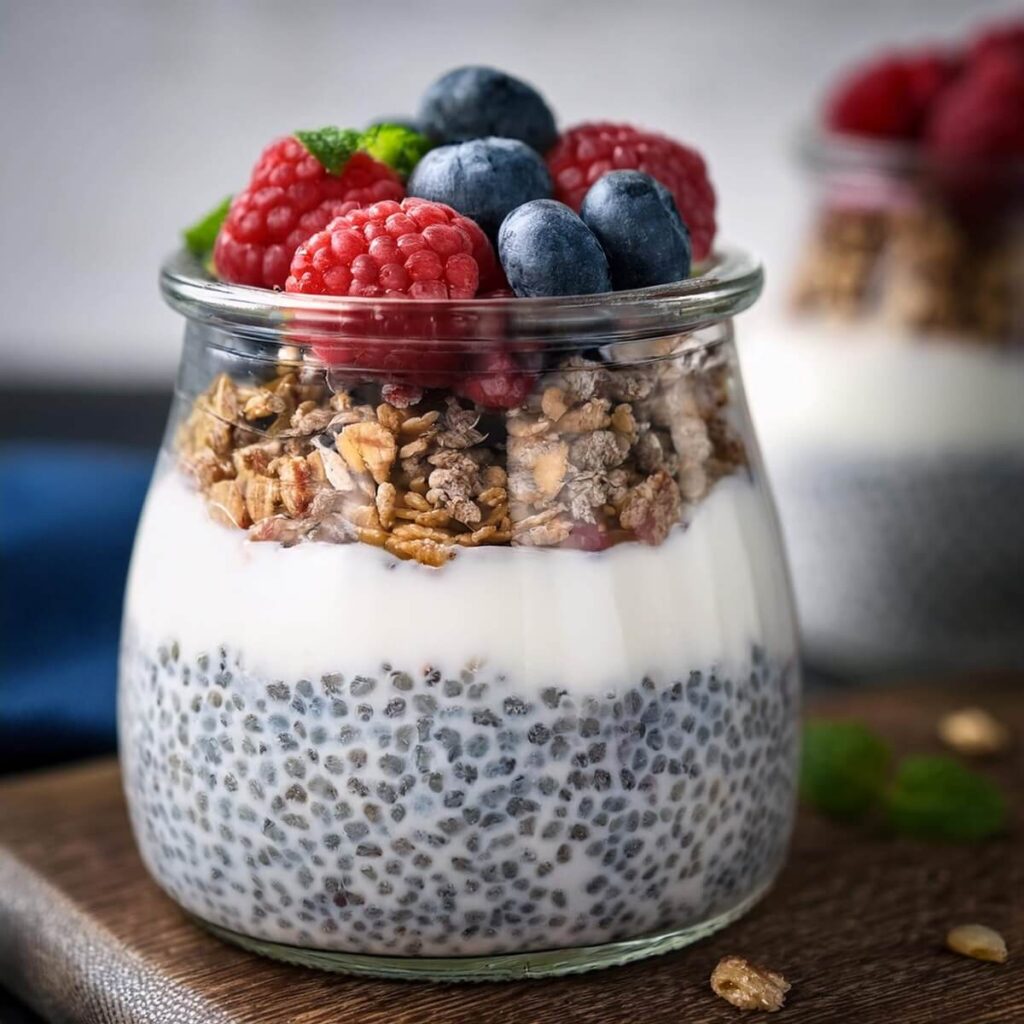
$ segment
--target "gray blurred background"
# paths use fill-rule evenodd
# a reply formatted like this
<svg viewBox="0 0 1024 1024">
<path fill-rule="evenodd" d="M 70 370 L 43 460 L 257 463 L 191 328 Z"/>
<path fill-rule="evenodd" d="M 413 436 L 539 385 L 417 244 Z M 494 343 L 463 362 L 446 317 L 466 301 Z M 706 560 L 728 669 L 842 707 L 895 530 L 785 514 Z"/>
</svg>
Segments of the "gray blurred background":
<svg viewBox="0 0 1024 1024">
<path fill-rule="evenodd" d="M 815 106 L 822 88 L 839 67 L 885 43 L 949 37 L 988 17 L 1022 9 L 1019 0 L 719 0 L 715 2 L 548 2 L 533 0 L 426 2 L 173 2 L 1 0 L 0 16 L 0 126 L 5 150 L 0 162 L 0 284 L 4 299 L 0 331 L 5 390 L 23 382 L 53 387 L 166 388 L 177 360 L 179 327 L 159 299 L 154 281 L 160 258 L 176 244 L 179 229 L 243 182 L 262 145 L 276 135 L 329 122 L 357 126 L 379 115 L 411 113 L 424 86 L 441 71 L 461 63 L 492 63 L 535 82 L 565 125 L 584 119 L 624 119 L 656 128 L 696 145 L 707 156 L 720 199 L 721 235 L 755 249 L 767 260 L 770 280 L 779 281 L 802 214 L 800 182 L 789 155 L 794 128 Z M 771 309 L 771 289 L 759 315 Z"/>
</svg>

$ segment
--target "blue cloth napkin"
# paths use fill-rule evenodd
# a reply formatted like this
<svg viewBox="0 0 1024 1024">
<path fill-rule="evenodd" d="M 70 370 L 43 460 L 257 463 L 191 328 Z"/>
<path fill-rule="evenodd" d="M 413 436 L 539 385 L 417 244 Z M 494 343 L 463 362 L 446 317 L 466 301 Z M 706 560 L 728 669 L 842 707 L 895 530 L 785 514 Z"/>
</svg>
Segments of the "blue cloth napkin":
<svg viewBox="0 0 1024 1024">
<path fill-rule="evenodd" d="M 135 529 L 152 468 L 153 456 L 116 448 L 28 443 L 0 445 L 0 770 L 18 769 L 100 752 L 114 747 L 117 650 L 123 592 Z"/>
</svg>

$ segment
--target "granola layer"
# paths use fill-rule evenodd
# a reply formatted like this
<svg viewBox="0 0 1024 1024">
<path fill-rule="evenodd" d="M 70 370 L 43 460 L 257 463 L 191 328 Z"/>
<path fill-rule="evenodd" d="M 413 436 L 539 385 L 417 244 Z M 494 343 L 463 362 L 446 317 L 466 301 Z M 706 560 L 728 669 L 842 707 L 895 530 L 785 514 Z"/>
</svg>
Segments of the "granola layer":
<svg viewBox="0 0 1024 1024">
<path fill-rule="evenodd" d="M 539 376 L 524 406 L 510 411 L 485 409 L 446 390 L 368 383 L 340 386 L 324 366 L 291 348 L 268 380 L 242 385 L 223 373 L 196 400 L 176 439 L 181 466 L 193 477 L 215 519 L 256 539 L 291 545 L 303 540 L 368 543 L 431 566 L 442 566 L 462 547 L 518 545 L 598 550 L 630 540 L 658 546 L 718 479 L 746 465 L 745 445 L 730 418 L 731 370 L 725 354 L 705 349 L 673 352 L 667 342 L 658 360 L 637 365 L 618 365 L 576 355 L 563 359 L 553 371 Z"/>
</svg>

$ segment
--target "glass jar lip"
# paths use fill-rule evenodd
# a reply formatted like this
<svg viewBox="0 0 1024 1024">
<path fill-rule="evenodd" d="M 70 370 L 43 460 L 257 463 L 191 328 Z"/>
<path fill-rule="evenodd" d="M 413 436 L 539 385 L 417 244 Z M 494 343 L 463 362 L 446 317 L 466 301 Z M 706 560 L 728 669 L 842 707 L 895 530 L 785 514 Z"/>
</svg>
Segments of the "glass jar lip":
<svg viewBox="0 0 1024 1024">
<path fill-rule="evenodd" d="M 925 151 L 922 146 L 909 141 L 878 138 L 834 131 L 813 122 L 807 122 L 798 130 L 796 140 L 797 155 L 806 167 L 819 172 L 871 172 L 898 177 L 909 177 L 946 171 L 980 171 L 1006 179 L 1024 181 L 1024 160 L 1019 159 L 996 161 L 966 158 L 961 160 L 939 160 Z"/>
<path fill-rule="evenodd" d="M 399 322 L 401 342 L 449 340 L 456 344 L 493 339 L 498 333 L 503 341 L 557 339 L 558 347 L 588 346 L 661 337 L 692 331 L 731 317 L 753 305 L 763 287 L 763 267 L 757 258 L 738 248 L 724 245 L 700 269 L 700 274 L 680 282 L 637 290 L 564 297 L 408 301 L 401 299 L 304 295 L 233 284 L 212 278 L 198 258 L 182 248 L 168 257 L 160 269 L 160 289 L 169 306 L 189 319 L 251 338 L 297 345 L 312 344 L 342 334 L 367 331 L 367 326 Z M 368 333 L 389 333 L 371 328 Z"/>
</svg>

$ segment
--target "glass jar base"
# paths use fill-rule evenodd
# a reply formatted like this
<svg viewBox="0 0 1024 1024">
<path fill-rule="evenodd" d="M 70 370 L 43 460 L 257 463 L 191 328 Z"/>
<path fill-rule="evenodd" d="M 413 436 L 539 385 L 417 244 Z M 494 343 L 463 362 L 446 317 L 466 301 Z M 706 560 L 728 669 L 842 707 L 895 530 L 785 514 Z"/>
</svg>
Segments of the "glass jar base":
<svg viewBox="0 0 1024 1024">
<path fill-rule="evenodd" d="M 334 973 L 408 981 L 463 982 L 516 981 L 564 976 L 621 965 L 678 950 L 711 935 L 738 919 L 758 903 L 771 887 L 770 882 L 732 908 L 699 924 L 680 929 L 662 931 L 638 938 L 585 947 L 468 957 L 395 957 L 311 949 L 256 939 L 218 926 L 190 914 L 198 924 L 222 940 L 256 954 L 295 965 Z"/>
</svg>

